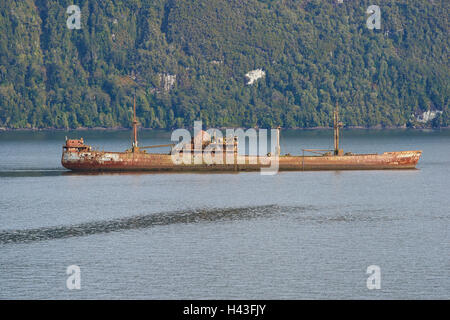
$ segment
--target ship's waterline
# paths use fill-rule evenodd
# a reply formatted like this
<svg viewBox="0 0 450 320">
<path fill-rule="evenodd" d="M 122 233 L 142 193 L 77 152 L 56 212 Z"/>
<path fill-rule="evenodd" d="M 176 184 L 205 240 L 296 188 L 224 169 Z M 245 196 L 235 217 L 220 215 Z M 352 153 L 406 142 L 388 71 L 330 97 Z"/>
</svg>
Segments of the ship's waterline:
<svg viewBox="0 0 450 320">
<path fill-rule="evenodd" d="M 365 170 L 388 169 L 415 169 L 422 152 L 418 151 L 389 152 L 381 154 L 368 154 L 341 156 L 297 156 L 261 157 L 243 156 L 237 155 L 233 157 L 233 161 L 227 161 L 226 155 L 222 156 L 221 162 L 207 163 L 202 154 L 200 163 L 195 162 L 194 157 L 190 157 L 190 163 L 174 163 L 172 156 L 167 154 L 133 153 L 109 153 L 95 151 L 87 152 L 75 152 L 63 151 L 62 164 L 65 168 L 77 171 L 190 171 L 256 171 L 266 168 L 274 168 L 280 171 L 334 170 Z"/>
</svg>

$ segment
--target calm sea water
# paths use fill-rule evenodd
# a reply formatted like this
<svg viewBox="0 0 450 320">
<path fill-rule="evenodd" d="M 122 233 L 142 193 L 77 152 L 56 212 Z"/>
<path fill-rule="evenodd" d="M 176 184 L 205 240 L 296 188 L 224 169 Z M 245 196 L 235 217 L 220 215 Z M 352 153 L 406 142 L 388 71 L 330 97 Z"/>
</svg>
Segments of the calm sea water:
<svg viewBox="0 0 450 320">
<path fill-rule="evenodd" d="M 122 151 L 130 145 L 130 133 L 126 131 L 38 132 L 0 132 L 0 299 L 67 299 L 117 298 L 182 299 L 275 299 L 334 298 L 339 299 L 450 298 L 450 131 L 419 131 L 395 130 L 385 131 L 345 130 L 341 141 L 345 150 L 355 152 L 376 152 L 419 149 L 425 151 L 416 171 L 369 171 L 285 172 L 272 176 L 263 176 L 258 173 L 220 174 L 70 174 L 59 165 L 64 136 L 75 137 L 83 136 L 87 143 L 108 150 Z M 331 131 L 283 131 L 281 141 L 282 153 L 301 154 L 301 148 L 328 148 L 332 146 Z M 66 267 L 77 264 L 81 270 L 81 290 L 67 290 Z M 170 132 L 146 131 L 141 133 L 141 144 L 169 143 Z M 381 290 L 368 290 L 366 269 L 369 265 L 378 265 L 381 271 Z"/>
</svg>

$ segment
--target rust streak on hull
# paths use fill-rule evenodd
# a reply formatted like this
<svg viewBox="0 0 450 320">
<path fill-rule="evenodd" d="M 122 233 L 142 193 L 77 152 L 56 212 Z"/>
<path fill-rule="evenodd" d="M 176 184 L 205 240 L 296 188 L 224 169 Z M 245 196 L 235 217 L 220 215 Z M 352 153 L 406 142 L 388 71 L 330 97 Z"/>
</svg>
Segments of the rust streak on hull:
<svg viewBox="0 0 450 320">
<path fill-rule="evenodd" d="M 222 164 L 208 164 L 203 161 L 197 164 L 174 164 L 171 155 L 164 154 L 137 152 L 68 151 L 64 150 L 62 157 L 62 164 L 65 168 L 76 171 L 254 171 L 270 167 L 270 161 L 263 157 L 235 155 L 233 163 L 226 162 L 225 158 Z M 338 170 L 361 170 L 394 169 L 415 169 L 422 152 L 418 151 L 401 151 L 399 152 L 388 152 L 381 154 L 366 154 L 334 156 L 278 156 L 279 171 Z"/>
</svg>

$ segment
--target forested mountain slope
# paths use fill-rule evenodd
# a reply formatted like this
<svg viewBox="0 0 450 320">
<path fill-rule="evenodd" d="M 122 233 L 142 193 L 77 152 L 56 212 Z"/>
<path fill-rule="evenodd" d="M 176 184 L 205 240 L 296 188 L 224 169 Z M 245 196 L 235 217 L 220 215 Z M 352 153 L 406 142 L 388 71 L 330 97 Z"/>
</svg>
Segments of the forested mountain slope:
<svg viewBox="0 0 450 320">
<path fill-rule="evenodd" d="M 160 128 L 192 126 L 194 120 L 202 120 L 206 126 L 282 127 L 313 127 L 330 125 L 332 108 L 338 103 L 346 126 L 395 126 L 414 125 L 416 116 L 426 111 L 443 111 L 430 123 L 435 126 L 449 126 L 449 66 L 448 59 L 449 37 L 449 0 L 385 0 L 381 1 L 331 0 L 126 0 L 0 0 L 0 127 L 15 128 L 61 128 L 130 126 L 133 90 L 137 88 L 137 112 L 140 123 L 145 127 Z M 368 6 L 378 4 L 381 10 L 381 30 L 369 30 L 366 25 Z M 81 30 L 69 29 L 66 24 L 68 17 L 67 8 L 74 3 L 81 8 Z M 249 85 L 245 74 L 254 69 L 262 69 L 266 75 Z"/>
</svg>

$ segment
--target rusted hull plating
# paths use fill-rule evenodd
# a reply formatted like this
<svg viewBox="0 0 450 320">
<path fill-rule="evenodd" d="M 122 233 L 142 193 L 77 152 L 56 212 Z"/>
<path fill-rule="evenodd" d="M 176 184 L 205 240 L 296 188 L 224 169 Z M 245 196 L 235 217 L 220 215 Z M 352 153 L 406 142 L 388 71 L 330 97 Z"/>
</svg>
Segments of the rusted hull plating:
<svg viewBox="0 0 450 320">
<path fill-rule="evenodd" d="M 265 157 L 245 156 L 239 155 L 233 158 L 232 164 L 224 159 L 223 164 L 209 164 L 205 162 L 185 164 L 175 164 L 172 160 L 172 155 L 140 152 L 111 152 L 91 151 L 85 152 L 70 151 L 64 150 L 62 157 L 62 164 L 65 168 L 76 171 L 254 171 L 270 167 L 270 162 Z M 388 152 L 381 154 L 367 154 L 336 156 L 279 156 L 278 161 L 278 170 L 285 171 L 334 170 L 361 170 L 396 169 L 415 169 L 422 152 L 418 151 L 401 151 L 399 152 Z"/>
</svg>

